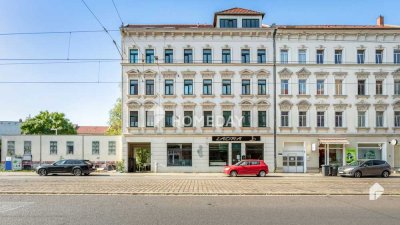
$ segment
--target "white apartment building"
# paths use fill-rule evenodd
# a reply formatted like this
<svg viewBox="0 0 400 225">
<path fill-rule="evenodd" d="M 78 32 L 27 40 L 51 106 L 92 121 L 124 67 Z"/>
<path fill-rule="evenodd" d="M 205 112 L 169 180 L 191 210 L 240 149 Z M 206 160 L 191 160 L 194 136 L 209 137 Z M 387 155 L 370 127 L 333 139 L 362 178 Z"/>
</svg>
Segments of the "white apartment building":
<svg viewBox="0 0 400 225">
<path fill-rule="evenodd" d="M 238 8 L 234 8 L 215 13 L 213 25 L 127 25 L 121 29 L 124 60 L 122 64 L 123 88 L 123 125 L 122 156 L 129 171 L 134 171 L 135 149 L 146 148 L 151 152 L 151 170 L 159 172 L 211 172 L 222 171 L 223 166 L 232 164 L 243 158 L 263 159 L 273 171 L 276 162 L 276 171 L 291 172 L 317 172 L 323 164 L 343 164 L 355 159 L 385 159 L 394 167 L 400 167 L 400 147 L 387 144 L 391 140 L 399 137 L 400 127 L 400 27 L 385 25 L 382 17 L 378 18 L 376 25 L 344 26 L 340 25 L 290 26 L 279 25 L 274 27 L 263 25 L 264 13 Z M 277 28 L 276 39 L 277 143 L 277 151 L 274 155 L 273 141 L 274 107 L 273 92 L 273 30 Z"/>
</svg>

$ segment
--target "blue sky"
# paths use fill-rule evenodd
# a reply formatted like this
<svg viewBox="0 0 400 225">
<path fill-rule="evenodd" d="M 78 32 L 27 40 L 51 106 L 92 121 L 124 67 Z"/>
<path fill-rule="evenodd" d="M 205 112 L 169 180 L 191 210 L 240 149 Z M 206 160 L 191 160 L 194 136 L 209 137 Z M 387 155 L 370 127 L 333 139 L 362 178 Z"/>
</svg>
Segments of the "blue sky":
<svg viewBox="0 0 400 225">
<path fill-rule="evenodd" d="M 39 111 L 44 110 L 64 112 L 72 122 L 82 125 L 107 125 L 108 112 L 121 92 L 117 83 L 120 79 L 120 66 L 118 62 L 96 62 L 57 64 L 24 64 L 10 65 L 10 63 L 19 63 L 28 61 L 10 61 L 0 60 L 0 93 L 1 99 L 0 120 L 14 120 L 23 119 L 30 115 L 36 115 Z M 400 24 L 400 1 L 395 0 L 255 0 L 142 0 L 114 0 L 119 10 L 124 23 L 138 24 L 189 23 L 212 23 L 214 12 L 234 7 L 242 7 L 265 12 L 264 24 L 374 24 L 378 15 L 384 15 L 386 24 Z M 101 30 L 100 26 L 80 0 L 0 0 L 0 34 L 20 32 L 95 30 Z M 96 58 L 118 59 L 118 53 L 106 33 L 80 33 L 71 35 L 71 40 L 67 34 L 31 35 L 0 35 L 0 59 L 67 59 L 69 50 L 69 58 Z M 111 30 L 116 30 L 121 24 L 110 0 L 85 0 L 106 27 Z M 41 83 L 5 84 L 4 81 L 38 82 L 45 81 L 63 82 L 68 81 L 78 82 L 82 81 L 103 82 L 87 84 L 55 83 L 49 84 Z M 112 32 L 113 38 L 120 43 L 119 32 Z"/>
</svg>

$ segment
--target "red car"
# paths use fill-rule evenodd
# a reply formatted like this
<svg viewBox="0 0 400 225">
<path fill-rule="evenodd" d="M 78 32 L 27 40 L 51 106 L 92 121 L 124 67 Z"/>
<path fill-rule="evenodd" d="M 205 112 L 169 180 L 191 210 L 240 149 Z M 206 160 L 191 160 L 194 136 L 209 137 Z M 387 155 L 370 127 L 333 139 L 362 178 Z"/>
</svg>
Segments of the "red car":
<svg viewBox="0 0 400 225">
<path fill-rule="evenodd" d="M 238 175 L 258 175 L 256 176 L 264 177 L 269 172 L 268 165 L 262 160 L 254 160 L 248 159 L 250 160 L 243 160 L 231 166 L 226 166 L 224 169 L 224 173 L 230 176 L 235 177 Z"/>
</svg>

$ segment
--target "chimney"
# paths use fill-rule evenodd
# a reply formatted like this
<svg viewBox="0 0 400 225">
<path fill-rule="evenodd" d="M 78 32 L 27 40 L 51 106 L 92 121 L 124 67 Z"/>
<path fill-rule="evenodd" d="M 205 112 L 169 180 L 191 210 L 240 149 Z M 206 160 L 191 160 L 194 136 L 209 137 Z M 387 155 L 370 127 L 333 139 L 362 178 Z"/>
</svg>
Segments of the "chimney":
<svg viewBox="0 0 400 225">
<path fill-rule="evenodd" d="M 384 18 L 381 14 L 377 19 L 377 24 L 375 25 L 380 26 L 384 26 Z"/>
</svg>

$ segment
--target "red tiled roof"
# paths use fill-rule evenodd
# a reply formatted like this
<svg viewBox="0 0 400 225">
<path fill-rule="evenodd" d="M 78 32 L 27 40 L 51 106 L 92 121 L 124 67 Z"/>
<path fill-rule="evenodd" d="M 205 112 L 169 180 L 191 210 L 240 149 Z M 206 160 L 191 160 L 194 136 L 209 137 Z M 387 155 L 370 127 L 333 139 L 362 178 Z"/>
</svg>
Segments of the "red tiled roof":
<svg viewBox="0 0 400 225">
<path fill-rule="evenodd" d="M 101 135 L 105 135 L 108 128 L 107 126 L 79 126 L 76 128 L 77 134 L 82 135 Z"/>
<path fill-rule="evenodd" d="M 215 13 L 215 15 L 260 15 L 264 16 L 265 14 L 266 13 L 251 10 L 242 8 L 234 7 L 236 8 L 233 8 L 221 11 Z"/>
</svg>

